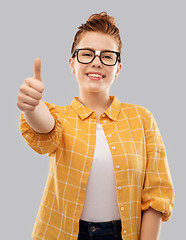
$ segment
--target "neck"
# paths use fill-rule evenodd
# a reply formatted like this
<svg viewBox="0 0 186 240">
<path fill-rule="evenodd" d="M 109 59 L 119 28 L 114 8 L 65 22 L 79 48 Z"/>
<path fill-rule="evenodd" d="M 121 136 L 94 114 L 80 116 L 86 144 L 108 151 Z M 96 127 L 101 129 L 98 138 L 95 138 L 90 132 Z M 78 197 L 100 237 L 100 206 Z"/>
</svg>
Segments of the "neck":
<svg viewBox="0 0 186 240">
<path fill-rule="evenodd" d="M 105 111 L 110 105 L 112 101 L 109 96 L 109 91 L 107 94 L 103 93 L 100 93 L 89 92 L 85 93 L 80 93 L 78 100 L 85 106 L 90 109 L 96 112 Z"/>
</svg>

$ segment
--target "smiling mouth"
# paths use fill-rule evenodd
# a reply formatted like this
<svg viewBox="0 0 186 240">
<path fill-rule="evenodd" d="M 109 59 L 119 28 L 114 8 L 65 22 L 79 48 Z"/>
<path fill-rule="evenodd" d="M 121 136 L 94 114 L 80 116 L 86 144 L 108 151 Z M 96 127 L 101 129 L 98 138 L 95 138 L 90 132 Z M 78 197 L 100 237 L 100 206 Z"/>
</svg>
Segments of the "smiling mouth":
<svg viewBox="0 0 186 240">
<path fill-rule="evenodd" d="M 105 77 L 106 76 L 94 73 L 87 73 L 86 76 L 88 76 L 90 79 L 95 80 L 99 80 Z"/>
</svg>

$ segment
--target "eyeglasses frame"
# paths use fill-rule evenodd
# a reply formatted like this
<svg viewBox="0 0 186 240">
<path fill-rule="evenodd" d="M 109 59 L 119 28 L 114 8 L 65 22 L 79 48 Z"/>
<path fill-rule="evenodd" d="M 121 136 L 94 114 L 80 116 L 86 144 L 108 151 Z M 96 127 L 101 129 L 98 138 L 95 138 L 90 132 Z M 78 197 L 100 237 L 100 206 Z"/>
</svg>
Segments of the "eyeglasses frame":
<svg viewBox="0 0 186 240">
<path fill-rule="evenodd" d="M 102 64 L 106 65 L 107 66 L 112 66 L 116 65 L 117 61 L 120 62 L 121 62 L 121 59 L 120 52 L 118 52 L 110 50 L 100 51 L 96 51 L 92 49 L 86 48 L 82 48 L 78 49 L 75 49 L 72 55 L 72 58 L 74 58 L 76 53 L 77 53 L 77 59 L 79 63 L 84 64 L 88 64 L 94 61 L 95 57 L 98 56 Z M 81 50 L 88 50 L 93 52 L 94 53 L 94 57 L 93 58 L 90 62 L 86 63 L 84 63 L 80 61 L 79 62 L 78 53 Z M 102 59 L 101 58 L 101 54 L 105 52 L 111 52 L 116 54 L 117 55 L 115 64 L 110 65 L 108 64 L 103 63 Z"/>
</svg>

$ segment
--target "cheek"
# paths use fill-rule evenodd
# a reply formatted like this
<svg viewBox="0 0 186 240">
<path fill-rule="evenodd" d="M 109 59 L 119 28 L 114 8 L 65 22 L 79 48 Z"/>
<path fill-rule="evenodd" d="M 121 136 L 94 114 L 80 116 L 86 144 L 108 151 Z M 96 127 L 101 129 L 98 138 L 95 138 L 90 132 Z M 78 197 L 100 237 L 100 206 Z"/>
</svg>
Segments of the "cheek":
<svg viewBox="0 0 186 240">
<path fill-rule="evenodd" d="M 86 66 L 82 65 L 84 64 L 80 65 L 78 64 L 76 65 L 75 66 L 75 70 L 76 76 L 80 76 L 84 75 L 86 71 L 85 72 Z"/>
<path fill-rule="evenodd" d="M 115 78 L 116 72 L 116 68 L 112 68 L 114 69 L 110 69 L 108 72 L 109 78 L 113 78 L 111 79 Z"/>
</svg>

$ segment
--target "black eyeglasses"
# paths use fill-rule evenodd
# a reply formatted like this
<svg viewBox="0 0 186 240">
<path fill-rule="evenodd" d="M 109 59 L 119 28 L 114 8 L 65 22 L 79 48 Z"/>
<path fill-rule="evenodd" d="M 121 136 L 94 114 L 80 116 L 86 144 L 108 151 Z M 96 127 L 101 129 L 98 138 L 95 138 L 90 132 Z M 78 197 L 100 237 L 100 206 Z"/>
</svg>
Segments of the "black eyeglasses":
<svg viewBox="0 0 186 240">
<path fill-rule="evenodd" d="M 118 62 L 116 61 L 121 62 L 120 52 L 110 51 L 97 51 L 90 49 L 75 49 L 72 55 L 72 58 L 74 58 L 76 53 L 77 53 L 77 58 L 78 62 L 84 64 L 88 64 L 92 62 L 94 60 L 96 56 L 99 56 L 100 61 L 105 65 L 108 66 L 113 66 Z"/>
</svg>

